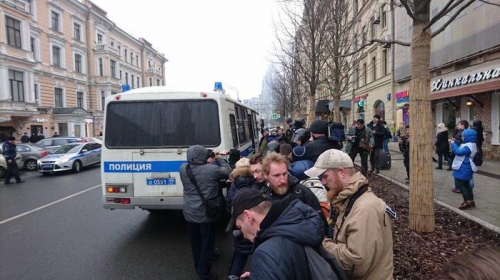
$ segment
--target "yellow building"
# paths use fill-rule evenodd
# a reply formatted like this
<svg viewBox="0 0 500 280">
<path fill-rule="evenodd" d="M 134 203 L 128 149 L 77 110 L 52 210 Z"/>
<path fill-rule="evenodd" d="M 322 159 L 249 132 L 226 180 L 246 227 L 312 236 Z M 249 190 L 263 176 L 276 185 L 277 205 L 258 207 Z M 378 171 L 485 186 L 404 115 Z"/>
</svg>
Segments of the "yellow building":
<svg viewBox="0 0 500 280">
<path fill-rule="evenodd" d="M 29 134 L 41 134 L 48 138 L 56 132 L 62 136 L 74 136 L 81 137 L 98 135 L 101 131 L 105 97 L 122 91 L 122 86 L 127 85 L 131 88 L 155 85 L 164 85 L 164 65 L 167 61 L 164 55 L 155 50 L 149 42 L 144 39 L 133 37 L 118 27 L 106 17 L 106 12 L 89 1 L 63 0 L 32 1 L 8 0 L 0 0 L 0 24 L 6 32 L 0 32 L 0 139 L 12 135 L 18 138 L 25 133 Z"/>
</svg>

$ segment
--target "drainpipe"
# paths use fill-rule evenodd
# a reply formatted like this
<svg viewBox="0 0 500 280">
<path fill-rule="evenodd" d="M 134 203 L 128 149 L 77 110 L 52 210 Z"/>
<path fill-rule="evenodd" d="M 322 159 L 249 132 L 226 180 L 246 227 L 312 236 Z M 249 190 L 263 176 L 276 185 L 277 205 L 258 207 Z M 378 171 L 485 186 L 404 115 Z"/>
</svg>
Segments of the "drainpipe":
<svg viewBox="0 0 500 280">
<path fill-rule="evenodd" d="M 395 110 L 396 102 L 394 94 L 395 88 L 395 55 L 395 44 L 391 44 L 391 98 L 392 102 L 394 126 L 399 127 L 396 125 L 397 117 L 397 110 Z M 394 0 L 391 0 L 390 4 L 391 12 L 391 39 L 395 41 L 395 4 Z"/>
<path fill-rule="evenodd" d="M 91 44 L 92 40 L 91 41 L 90 26 L 90 19 L 91 9 L 89 6 L 90 4 L 85 1 L 83 2 L 87 5 L 86 25 L 86 29 L 87 51 L 87 81 L 88 85 L 89 103 L 90 112 L 92 116 L 92 136 L 95 136 L 95 118 L 94 113 L 92 109 L 92 95 L 91 66 L 92 48 Z"/>
</svg>

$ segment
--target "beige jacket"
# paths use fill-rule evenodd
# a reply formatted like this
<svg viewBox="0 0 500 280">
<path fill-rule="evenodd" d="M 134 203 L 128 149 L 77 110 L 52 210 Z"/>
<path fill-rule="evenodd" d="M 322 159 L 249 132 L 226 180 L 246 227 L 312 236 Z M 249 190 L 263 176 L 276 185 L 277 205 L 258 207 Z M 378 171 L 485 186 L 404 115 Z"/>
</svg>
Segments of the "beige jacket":
<svg viewBox="0 0 500 280">
<path fill-rule="evenodd" d="M 345 211 L 350 197 L 362 186 L 368 183 L 367 179 L 358 171 L 351 179 L 348 186 L 335 197 L 333 204 L 339 214 L 336 223 L 334 234 L 338 239 L 337 244 L 330 238 L 324 238 L 323 244 L 326 249 L 335 256 L 343 267 L 349 279 L 369 279 L 378 280 L 393 279 L 393 244 L 391 222 L 391 218 L 385 211 L 386 207 L 386 203 L 371 192 L 371 187 L 356 200 L 349 214 L 346 218 L 342 227 L 339 229 Z"/>
</svg>

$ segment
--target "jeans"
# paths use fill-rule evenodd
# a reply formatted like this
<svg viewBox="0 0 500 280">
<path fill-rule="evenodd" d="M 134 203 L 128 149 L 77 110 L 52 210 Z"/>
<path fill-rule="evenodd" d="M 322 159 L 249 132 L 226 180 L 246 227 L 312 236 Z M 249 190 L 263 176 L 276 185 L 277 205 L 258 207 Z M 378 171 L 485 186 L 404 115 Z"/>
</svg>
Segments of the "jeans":
<svg viewBox="0 0 500 280">
<path fill-rule="evenodd" d="M 383 140 L 383 149 L 385 152 L 389 152 L 389 147 L 388 142 L 389 144 L 389 139 L 385 139 L 387 140 Z"/>
<path fill-rule="evenodd" d="M 358 153 L 359 153 L 361 161 L 362 170 L 362 174 L 366 177 L 367 176 L 368 168 L 368 151 L 364 149 L 357 147 L 352 147 L 352 149 L 349 155 L 353 162 L 354 162 L 355 159 Z"/>
<path fill-rule="evenodd" d="M 14 159 L 10 159 L 10 163 L 9 164 L 9 160 L 6 159 L 7 164 L 7 168 L 4 180 L 5 185 L 6 184 L 10 183 L 10 180 L 13 175 L 17 183 L 18 183 L 22 180 L 21 179 L 19 175 L 19 170 L 16 162 Z"/>
<path fill-rule="evenodd" d="M 188 231 L 189 237 L 191 244 L 192 253 L 196 272 L 200 280 L 210 279 L 211 275 L 211 270 L 213 251 L 215 240 L 216 231 L 215 222 L 209 223 L 199 223 L 187 222 L 188 226 Z"/>
<path fill-rule="evenodd" d="M 451 168 L 452 162 L 451 157 L 450 159 L 449 153 L 445 152 L 446 153 L 442 153 L 438 152 L 438 168 L 442 168 L 443 158 L 447 161 L 449 167 Z"/>
<path fill-rule="evenodd" d="M 379 148 L 373 148 L 370 155 L 371 171 L 375 170 L 374 169 L 378 171 L 380 168 L 380 153 L 381 149 Z"/>
<path fill-rule="evenodd" d="M 245 239 L 241 236 L 236 237 L 233 233 L 233 241 L 234 253 L 230 269 L 228 275 L 233 275 L 240 276 L 243 272 L 249 256 L 252 254 L 253 247 L 253 243 Z"/>
<path fill-rule="evenodd" d="M 470 180 L 462 180 L 455 178 L 455 184 L 456 188 L 458 188 L 464 199 L 464 201 L 469 201 L 474 200 L 473 191 L 470 185 Z"/>
</svg>

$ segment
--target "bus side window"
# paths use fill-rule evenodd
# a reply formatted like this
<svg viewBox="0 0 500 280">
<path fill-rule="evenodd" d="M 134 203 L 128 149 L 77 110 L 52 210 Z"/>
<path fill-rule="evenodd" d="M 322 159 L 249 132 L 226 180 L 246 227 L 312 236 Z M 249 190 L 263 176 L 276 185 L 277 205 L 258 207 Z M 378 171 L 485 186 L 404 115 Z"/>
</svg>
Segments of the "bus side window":
<svg viewBox="0 0 500 280">
<path fill-rule="evenodd" d="M 230 114 L 230 122 L 231 134 L 233 145 L 235 148 L 239 146 L 238 143 L 237 135 L 236 120 L 234 114 Z"/>
</svg>

